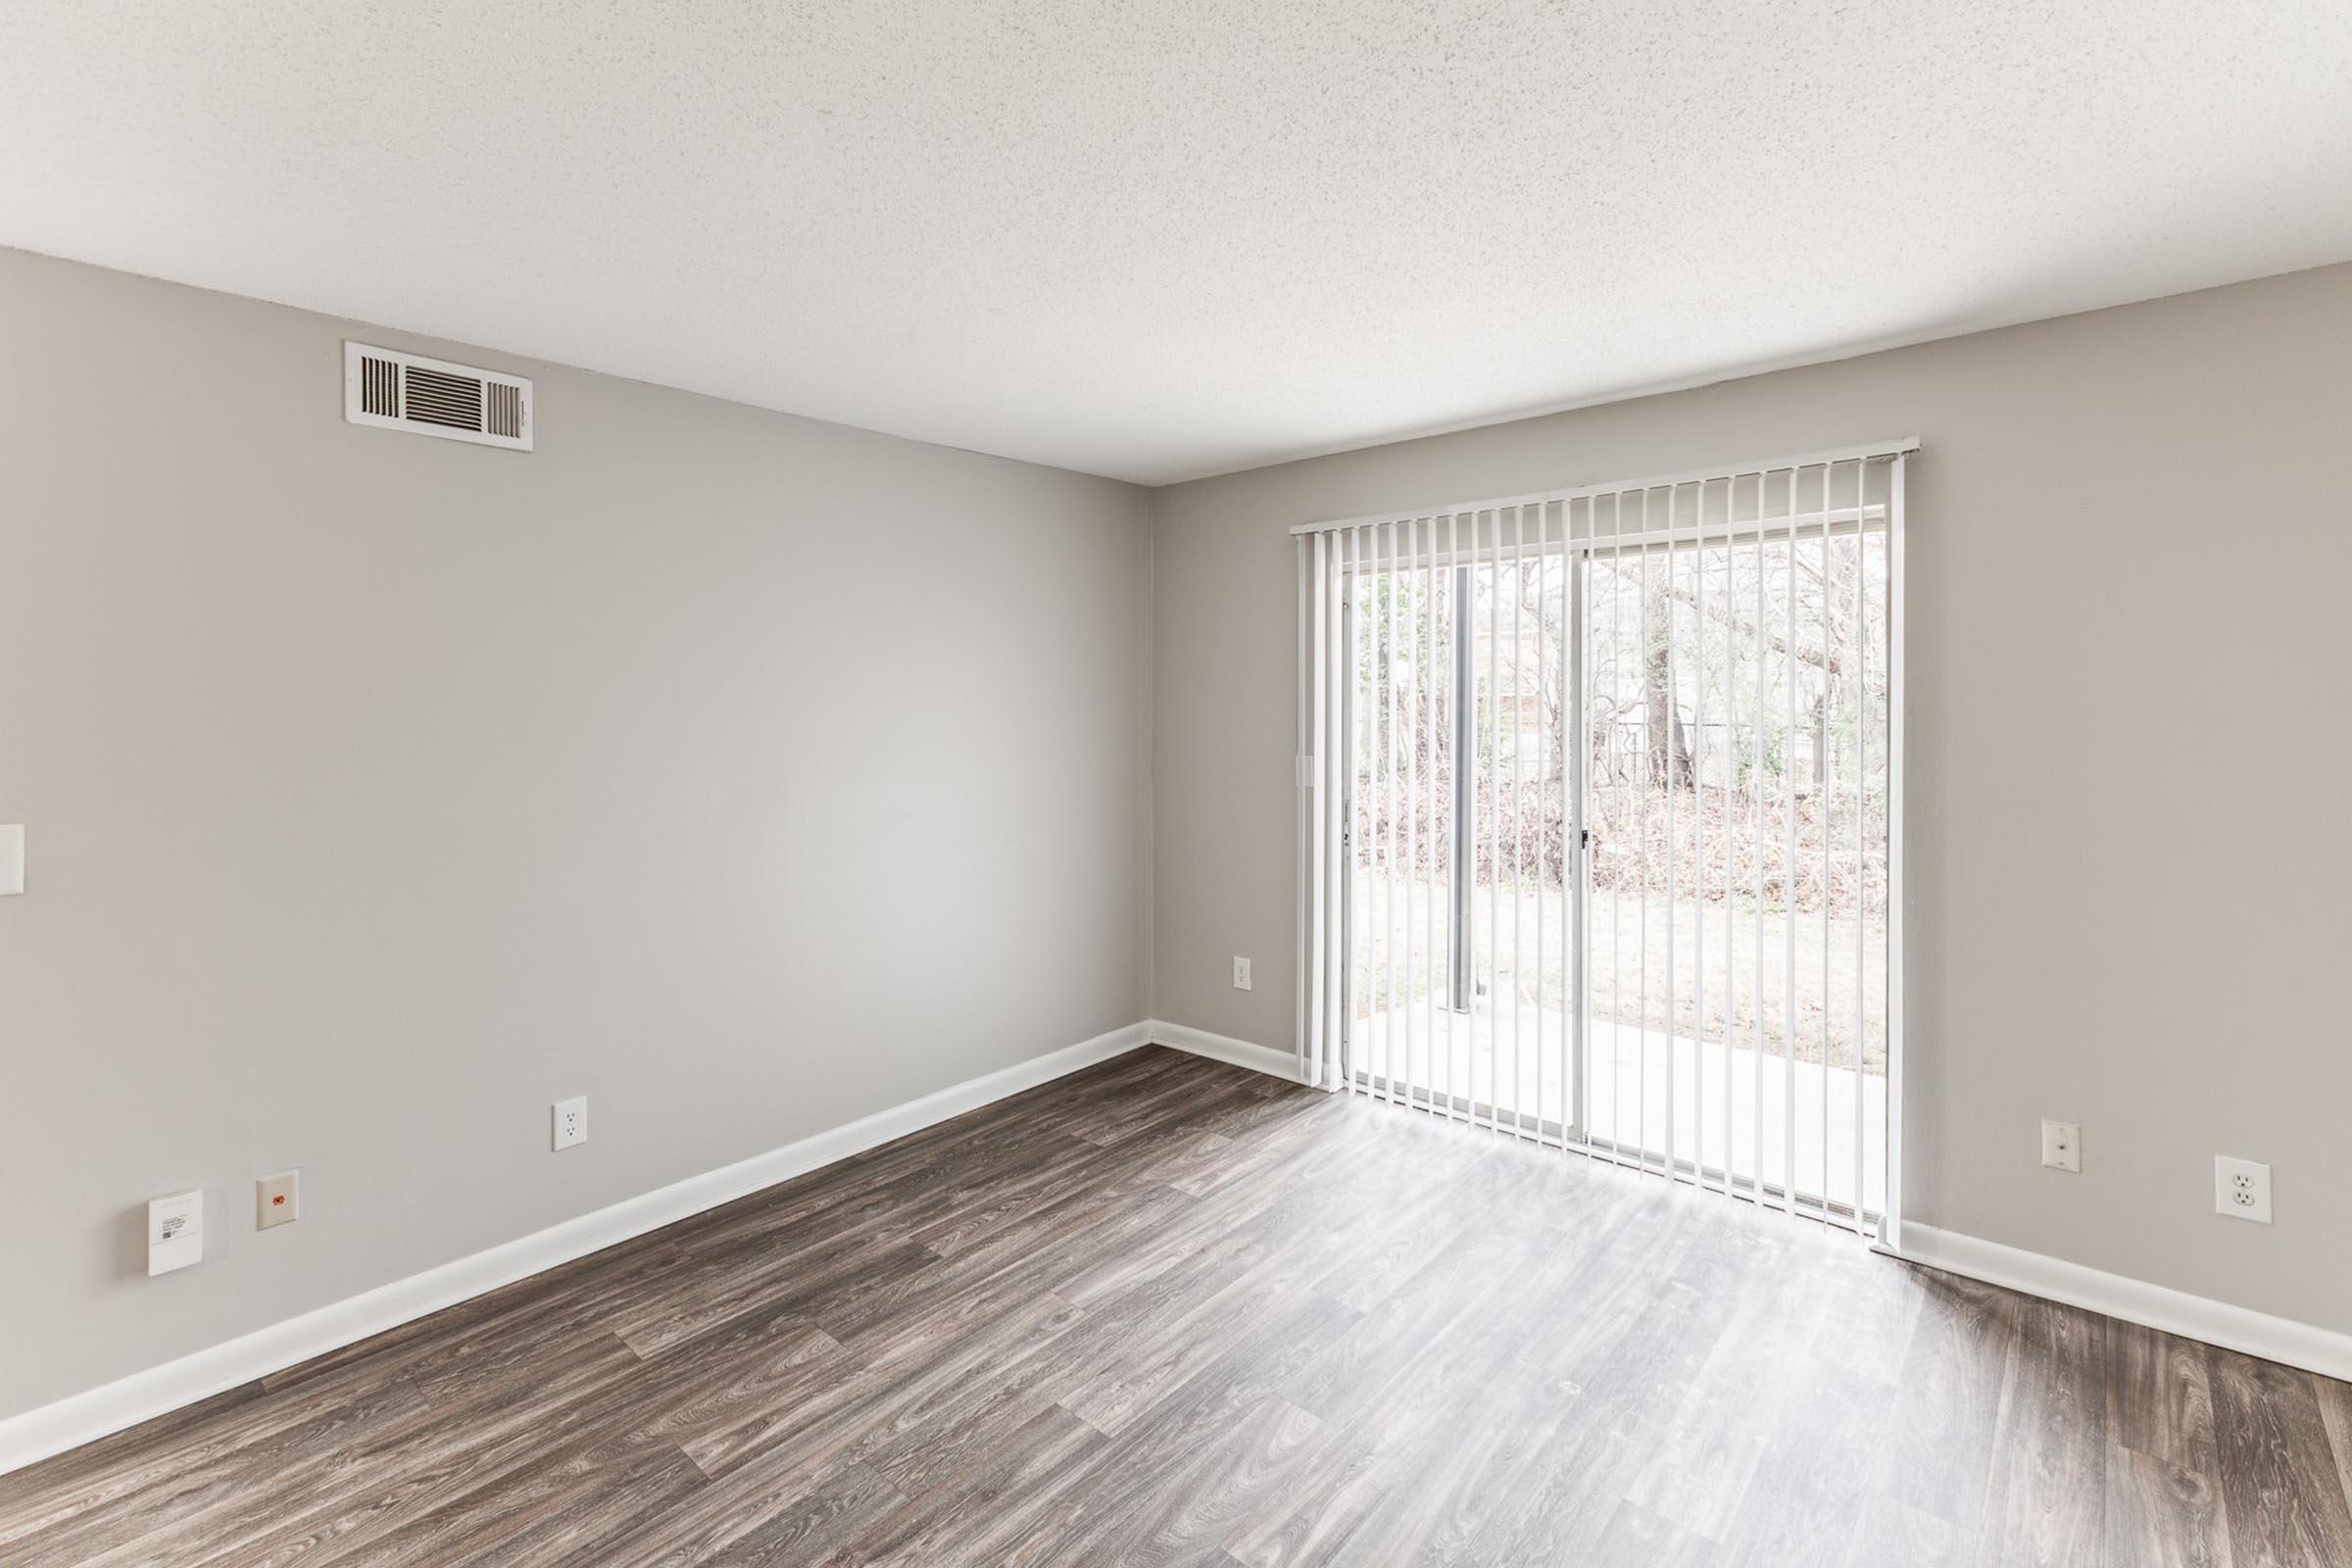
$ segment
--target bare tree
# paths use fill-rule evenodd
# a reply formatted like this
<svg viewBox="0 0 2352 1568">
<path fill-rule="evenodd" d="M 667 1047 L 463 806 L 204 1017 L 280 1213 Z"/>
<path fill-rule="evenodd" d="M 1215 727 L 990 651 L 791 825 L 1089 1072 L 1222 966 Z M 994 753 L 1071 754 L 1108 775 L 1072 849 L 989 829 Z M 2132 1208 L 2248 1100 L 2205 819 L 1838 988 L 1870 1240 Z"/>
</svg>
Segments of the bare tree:
<svg viewBox="0 0 2352 1568">
<path fill-rule="evenodd" d="M 1692 788 L 1696 779 L 1678 703 L 1674 701 L 1670 680 L 1671 613 L 1673 595 L 1669 584 L 1650 586 L 1648 619 L 1652 629 L 1650 645 L 1645 651 L 1645 734 L 1649 751 L 1648 777 L 1653 786 Z"/>
</svg>

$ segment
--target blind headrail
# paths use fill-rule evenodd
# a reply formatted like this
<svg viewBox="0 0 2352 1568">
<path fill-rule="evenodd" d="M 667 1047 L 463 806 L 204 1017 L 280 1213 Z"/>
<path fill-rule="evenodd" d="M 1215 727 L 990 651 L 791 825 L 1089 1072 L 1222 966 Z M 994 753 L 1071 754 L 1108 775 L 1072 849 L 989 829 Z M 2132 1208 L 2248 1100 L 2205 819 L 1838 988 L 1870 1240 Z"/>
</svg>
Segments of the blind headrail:
<svg viewBox="0 0 2352 1568">
<path fill-rule="evenodd" d="M 1294 525 L 1291 534 L 1309 534 L 1408 519 L 1464 514 L 1497 509 L 1564 502 L 1861 461 L 1887 459 L 1915 452 L 1922 446 L 1919 437 L 1911 436 L 1746 463 L 1709 466 L 1674 472 L 1431 507 L 1410 508 Z"/>
</svg>

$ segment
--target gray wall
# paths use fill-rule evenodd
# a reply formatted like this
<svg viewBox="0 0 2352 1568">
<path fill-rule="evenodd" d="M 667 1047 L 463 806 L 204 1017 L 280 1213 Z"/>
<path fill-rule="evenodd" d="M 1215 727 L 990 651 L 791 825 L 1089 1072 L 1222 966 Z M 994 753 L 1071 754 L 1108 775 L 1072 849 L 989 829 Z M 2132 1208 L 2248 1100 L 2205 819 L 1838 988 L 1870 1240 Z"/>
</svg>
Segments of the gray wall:
<svg viewBox="0 0 2352 1568">
<path fill-rule="evenodd" d="M 1918 434 L 1927 443 L 1909 487 L 1909 1217 L 2334 1329 L 2352 1329 L 2352 1142 L 2344 939 L 2352 924 L 2352 732 L 2342 689 L 2352 610 L 2352 267 L 2340 267 L 1656 397 L 1203 480 L 1155 492 L 1155 1009 L 1158 1017 L 1288 1050 L 1293 1035 L 1292 524 Z M 2277 1225 L 2265 1229 L 2213 1213 L 2211 1157 L 2219 1152 L 2274 1164 Z M 2066 1176 L 2037 1164 L 2043 1114 L 2083 1123 L 2084 1172 Z M 1257 958 L 1254 992 L 1230 989 L 1234 954 Z"/>
<path fill-rule="evenodd" d="M 29 824 L 30 893 L 0 904 L 0 1415 L 6 1415 L 1137 1019 L 1146 1011 L 1149 537 L 1143 493 L 1117 483 L 906 442 L 7 251 L 0 256 L 0 820 Z M 348 426 L 339 417 L 345 333 L 537 375 L 539 450 L 525 456 Z M 143 1200 L 200 1184 L 209 1199 L 207 1261 L 154 1282 L 143 1277 Z M 256 1235 L 249 1177 L 289 1164 L 304 1168 L 302 1222 Z M 550 1154 L 548 1102 L 589 1095 L 591 1143 Z"/>
</svg>

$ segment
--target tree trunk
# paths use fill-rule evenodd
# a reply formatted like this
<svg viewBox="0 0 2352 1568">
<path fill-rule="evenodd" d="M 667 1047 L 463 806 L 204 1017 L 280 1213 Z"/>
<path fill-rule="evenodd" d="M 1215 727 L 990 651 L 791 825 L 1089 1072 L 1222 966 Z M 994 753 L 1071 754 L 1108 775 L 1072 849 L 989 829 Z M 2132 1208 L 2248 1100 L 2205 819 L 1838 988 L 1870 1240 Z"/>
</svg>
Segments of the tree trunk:
<svg viewBox="0 0 2352 1568">
<path fill-rule="evenodd" d="M 1650 784 L 1690 788 L 1693 781 L 1690 754 L 1677 705 L 1670 698 L 1668 644 L 1662 638 L 1647 654 L 1645 731 L 1649 755 L 1647 770 Z"/>
<path fill-rule="evenodd" d="M 1811 770 L 1813 793 L 1818 799 L 1827 788 L 1828 778 L 1827 757 L 1828 751 L 1828 699 L 1826 689 L 1824 693 L 1815 699 L 1813 706 L 1812 724 L 1813 753 Z"/>
</svg>

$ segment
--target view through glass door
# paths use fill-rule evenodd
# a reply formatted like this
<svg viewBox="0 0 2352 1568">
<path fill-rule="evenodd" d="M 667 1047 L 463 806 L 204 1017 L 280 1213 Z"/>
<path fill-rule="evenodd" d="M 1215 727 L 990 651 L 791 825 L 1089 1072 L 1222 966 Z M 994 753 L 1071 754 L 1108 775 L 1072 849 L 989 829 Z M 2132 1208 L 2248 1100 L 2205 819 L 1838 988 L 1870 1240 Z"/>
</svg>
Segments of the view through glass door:
<svg viewBox="0 0 2352 1568">
<path fill-rule="evenodd" d="M 1890 652 L 1886 468 L 1858 463 L 1389 524 L 1348 545 L 1344 605 L 1352 669 L 1342 725 L 1353 744 L 1346 823 L 1348 1064 L 1356 1088 L 1857 1225 L 1885 1207 L 1889 901 Z"/>
<path fill-rule="evenodd" d="M 1465 562 L 1451 549 L 1416 561 L 1409 547 L 1359 582 L 1354 631 L 1358 641 L 1356 848 L 1350 914 L 1361 941 L 1352 993 L 1361 1028 L 1357 1071 L 1386 1091 L 1465 1114 L 1558 1135 L 1575 1121 L 1572 883 L 1567 846 L 1567 556 L 1507 544 L 1502 562 Z"/>
</svg>

